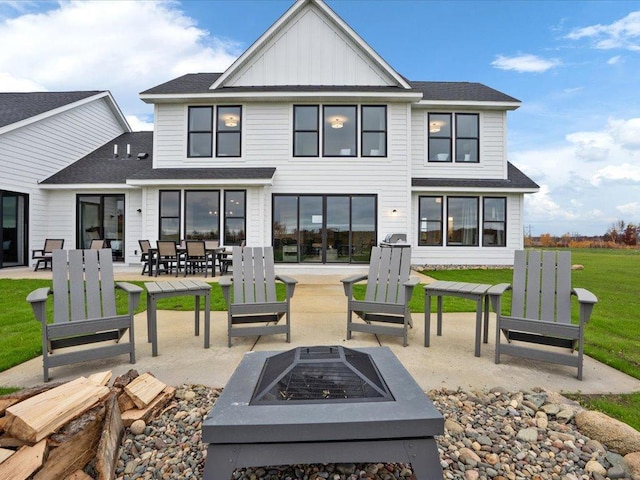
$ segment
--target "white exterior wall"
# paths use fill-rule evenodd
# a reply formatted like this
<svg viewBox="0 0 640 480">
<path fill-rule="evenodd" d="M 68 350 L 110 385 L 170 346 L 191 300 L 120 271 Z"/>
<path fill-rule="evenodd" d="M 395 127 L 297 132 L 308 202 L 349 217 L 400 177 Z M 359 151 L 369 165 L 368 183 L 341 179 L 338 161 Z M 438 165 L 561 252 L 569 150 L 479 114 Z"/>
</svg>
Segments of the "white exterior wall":
<svg viewBox="0 0 640 480">
<path fill-rule="evenodd" d="M 3 173 L 0 182 L 0 189 L 29 194 L 29 220 L 30 228 L 28 249 L 41 248 L 46 238 L 65 238 L 65 246 L 72 241 L 68 236 L 73 230 L 57 236 L 54 232 L 59 232 L 61 225 L 69 222 L 68 217 L 74 217 L 75 205 L 65 206 L 66 210 L 61 210 L 54 204 L 51 194 L 38 188 L 38 182 L 45 179 L 124 132 L 122 125 L 118 122 L 108 105 L 106 99 L 102 98 L 0 135 L 0 169 Z"/>
<path fill-rule="evenodd" d="M 481 111 L 479 115 L 480 137 L 480 163 L 428 162 L 427 152 L 428 146 L 428 132 L 427 127 L 428 113 L 440 112 L 447 113 L 478 113 L 478 111 L 430 109 L 419 108 L 412 112 L 412 172 L 413 177 L 431 178 L 486 179 L 506 179 L 507 175 L 506 162 L 506 112 L 498 111 Z"/>
</svg>

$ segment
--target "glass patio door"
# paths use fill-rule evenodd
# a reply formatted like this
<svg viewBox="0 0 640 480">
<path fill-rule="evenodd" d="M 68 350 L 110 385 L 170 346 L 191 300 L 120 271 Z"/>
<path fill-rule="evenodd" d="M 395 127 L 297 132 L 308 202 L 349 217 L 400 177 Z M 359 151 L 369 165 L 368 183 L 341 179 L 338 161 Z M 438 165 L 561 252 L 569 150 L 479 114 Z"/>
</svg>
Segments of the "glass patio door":
<svg viewBox="0 0 640 480">
<path fill-rule="evenodd" d="M 26 213 L 27 195 L 17 193 L 0 191 L 0 206 L 2 229 L 0 233 L 0 240 L 2 244 L 2 250 L 0 258 L 0 267 L 19 266 L 26 265 L 26 238 L 27 230 Z"/>
<path fill-rule="evenodd" d="M 108 247 L 112 249 L 114 260 L 124 260 L 124 226 L 125 222 L 124 213 L 124 195 L 78 195 L 77 199 L 78 225 L 76 241 L 77 248 L 89 248 L 92 239 L 105 239 Z"/>
</svg>

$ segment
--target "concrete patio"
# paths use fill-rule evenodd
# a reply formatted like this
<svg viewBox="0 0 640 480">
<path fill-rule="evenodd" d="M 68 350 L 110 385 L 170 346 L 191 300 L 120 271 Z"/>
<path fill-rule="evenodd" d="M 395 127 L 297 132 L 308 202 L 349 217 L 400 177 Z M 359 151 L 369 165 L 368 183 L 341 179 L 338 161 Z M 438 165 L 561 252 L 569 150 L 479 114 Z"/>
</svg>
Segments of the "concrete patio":
<svg viewBox="0 0 640 480">
<path fill-rule="evenodd" d="M 168 385 L 199 384 L 215 387 L 224 386 L 245 353 L 253 351 L 286 350 L 296 346 L 319 345 L 340 345 L 351 347 L 388 345 L 424 390 L 443 388 L 470 390 L 483 390 L 498 386 L 514 391 L 539 387 L 558 392 L 617 393 L 640 391 L 640 381 L 585 356 L 584 381 L 576 380 L 576 369 L 505 356 L 501 365 L 494 364 L 494 314 L 490 316 L 489 344 L 482 344 L 482 357 L 474 357 L 474 335 L 475 313 L 453 313 L 444 315 L 443 336 L 435 336 L 435 317 L 431 320 L 431 347 L 424 348 L 424 315 L 413 314 L 414 325 L 409 334 L 409 347 L 402 347 L 402 338 L 355 333 L 352 340 L 346 341 L 346 300 L 340 279 L 353 274 L 366 272 L 366 267 L 332 266 L 311 268 L 296 265 L 277 268 L 277 272 L 293 276 L 299 281 L 292 303 L 292 343 L 286 344 L 283 335 L 234 339 L 233 348 L 227 348 L 226 312 L 211 312 L 211 348 L 203 349 L 203 336 L 194 336 L 193 312 L 158 311 L 158 357 L 151 357 L 151 344 L 147 342 L 146 311 L 136 315 L 135 329 L 137 364 L 130 365 L 126 356 L 51 369 L 52 381 L 63 381 L 105 370 L 112 370 L 115 376 L 133 368 L 141 372 L 149 371 Z M 42 383 L 42 358 L 38 357 L 0 374 L 0 386 L 27 387 Z M 0 270 L 1 278 L 50 278 L 52 272 L 19 268 Z M 141 276 L 139 267 L 116 267 L 116 278 L 120 280 L 149 280 L 148 276 Z M 414 272 L 424 284 L 432 280 Z M 160 281 L 168 277 L 163 276 L 153 280 Z"/>
</svg>

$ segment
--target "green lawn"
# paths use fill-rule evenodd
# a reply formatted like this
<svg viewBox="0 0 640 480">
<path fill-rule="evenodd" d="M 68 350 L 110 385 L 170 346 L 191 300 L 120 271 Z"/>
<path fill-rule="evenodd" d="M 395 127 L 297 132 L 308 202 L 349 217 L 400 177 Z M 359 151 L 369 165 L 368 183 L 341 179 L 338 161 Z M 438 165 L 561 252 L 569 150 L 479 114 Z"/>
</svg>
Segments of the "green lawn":
<svg viewBox="0 0 640 480">
<path fill-rule="evenodd" d="M 584 270 L 573 271 L 573 285 L 591 290 L 597 296 L 599 301 L 587 326 L 585 352 L 590 356 L 630 375 L 640 379 L 640 277 L 640 250 L 575 249 L 573 253 L 573 263 L 584 265 Z M 36 288 L 50 285 L 51 281 L 28 279 L 22 280 L 0 279 L 0 372 L 41 354 L 41 336 L 39 324 L 35 321 L 30 307 L 25 300 L 28 293 Z M 604 411 L 640 430 L 640 391 L 630 395 L 575 396 L 586 406 Z M 437 279 L 475 282 L 491 284 L 510 282 L 512 273 L 510 269 L 428 270 L 423 273 Z M 194 297 L 174 297 L 161 300 L 158 304 L 159 309 L 194 310 Z M 448 298 L 443 304 L 447 312 L 475 310 L 475 303 L 464 299 Z M 218 283 L 212 283 L 211 309 L 222 311 L 227 309 Z M 418 285 L 410 302 L 411 312 L 424 312 L 424 290 Z M 126 312 L 126 296 L 118 295 L 118 311 Z M 137 311 L 143 311 L 146 306 L 146 295 L 144 291 Z M 359 284 L 355 290 L 357 296 L 362 297 L 365 287 Z M 283 297 L 283 289 L 279 289 L 279 295 Z M 142 286 L 144 282 L 132 282 Z"/>
</svg>

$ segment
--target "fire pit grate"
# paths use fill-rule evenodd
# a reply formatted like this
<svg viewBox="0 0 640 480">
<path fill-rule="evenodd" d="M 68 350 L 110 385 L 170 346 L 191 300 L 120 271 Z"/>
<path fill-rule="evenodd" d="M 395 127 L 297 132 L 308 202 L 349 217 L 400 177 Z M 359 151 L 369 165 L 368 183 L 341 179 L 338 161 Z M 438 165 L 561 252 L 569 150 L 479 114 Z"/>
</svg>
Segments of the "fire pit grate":
<svg viewBox="0 0 640 480">
<path fill-rule="evenodd" d="M 368 354 L 337 346 L 320 346 L 316 347 L 302 347 L 275 355 L 266 360 L 250 404 L 278 404 L 282 402 L 302 402 L 306 403 L 321 402 L 357 402 L 392 401 L 393 397 L 372 360 Z"/>
</svg>

